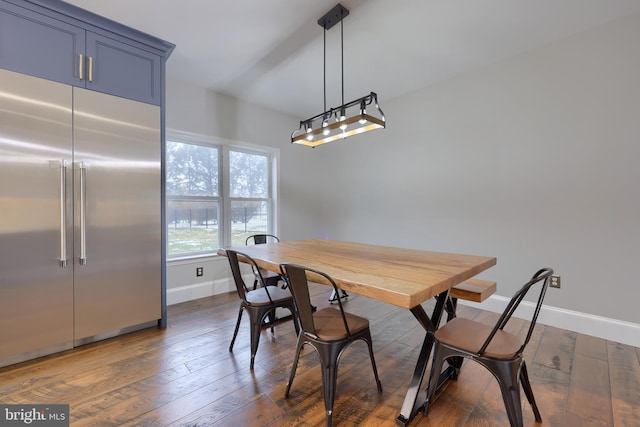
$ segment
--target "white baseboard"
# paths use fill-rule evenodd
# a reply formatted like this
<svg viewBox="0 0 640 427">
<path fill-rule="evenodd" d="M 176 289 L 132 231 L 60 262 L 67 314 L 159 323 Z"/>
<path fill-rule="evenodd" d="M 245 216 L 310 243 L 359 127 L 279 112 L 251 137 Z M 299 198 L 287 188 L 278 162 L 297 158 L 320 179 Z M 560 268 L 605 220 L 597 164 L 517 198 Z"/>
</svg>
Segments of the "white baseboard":
<svg viewBox="0 0 640 427">
<path fill-rule="evenodd" d="M 609 340 L 636 347 L 640 347 L 640 324 L 636 324 L 609 318 L 543 305 L 538 319 L 539 323 Z M 167 290 L 167 306 L 191 300 L 228 292 L 235 290 L 235 286 L 230 280 L 222 279 L 215 282 L 211 281 L 188 285 Z M 459 300 L 459 304 L 471 306 L 480 309 L 499 313 L 503 312 L 510 299 L 502 296 L 493 295 L 482 303 L 476 303 Z M 530 318 L 536 305 L 527 301 L 523 301 L 514 316 L 521 318 Z"/>
<path fill-rule="evenodd" d="M 230 281 L 226 279 L 222 279 L 217 281 L 211 281 L 192 284 L 174 288 L 167 289 L 167 305 L 171 305 L 183 302 L 214 295 L 224 293 L 235 290 L 235 285 Z"/>
<path fill-rule="evenodd" d="M 538 318 L 538 323 L 556 327 L 636 347 L 640 347 L 640 324 L 636 324 L 609 318 L 543 305 Z M 460 300 L 458 303 L 494 312 L 502 313 L 510 300 L 510 298 L 494 295 L 482 303 L 476 303 Z M 536 304 L 523 300 L 513 317 L 530 319 Z"/>
</svg>

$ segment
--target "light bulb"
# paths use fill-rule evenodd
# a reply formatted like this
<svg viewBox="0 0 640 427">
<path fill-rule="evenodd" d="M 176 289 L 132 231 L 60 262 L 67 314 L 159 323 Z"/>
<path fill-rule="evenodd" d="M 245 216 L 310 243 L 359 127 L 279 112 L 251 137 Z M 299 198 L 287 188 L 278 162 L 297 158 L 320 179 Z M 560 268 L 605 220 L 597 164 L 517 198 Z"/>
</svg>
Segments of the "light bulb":
<svg viewBox="0 0 640 427">
<path fill-rule="evenodd" d="M 322 132 L 324 136 L 326 136 L 330 134 L 330 131 L 328 127 L 328 123 L 327 119 L 324 119 L 322 124 L 323 132 Z"/>
<path fill-rule="evenodd" d="M 311 124 L 312 123 L 307 123 L 306 128 L 306 138 L 308 141 L 312 141 L 314 139 L 313 130 Z"/>
<path fill-rule="evenodd" d="M 365 117 L 366 113 L 365 103 L 363 100 L 360 105 L 360 111 L 361 117 L 359 121 L 360 124 L 364 125 L 367 121 Z"/>
<path fill-rule="evenodd" d="M 343 123 L 338 127 L 343 131 L 347 129 L 347 125 L 346 123 Z M 339 119 L 340 122 L 344 122 L 346 119 L 346 118 L 343 111 Z"/>
</svg>

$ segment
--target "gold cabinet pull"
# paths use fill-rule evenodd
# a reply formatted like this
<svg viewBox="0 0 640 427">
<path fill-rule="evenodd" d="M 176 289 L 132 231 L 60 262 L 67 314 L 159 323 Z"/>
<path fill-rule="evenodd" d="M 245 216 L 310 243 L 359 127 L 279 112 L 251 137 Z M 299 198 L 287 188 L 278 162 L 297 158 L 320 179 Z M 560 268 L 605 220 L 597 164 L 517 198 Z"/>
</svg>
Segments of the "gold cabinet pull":
<svg viewBox="0 0 640 427">
<path fill-rule="evenodd" d="M 93 80 L 93 59 L 90 55 L 89 60 L 89 81 L 92 82 Z"/>
<path fill-rule="evenodd" d="M 83 80 L 83 54 L 79 54 L 79 69 L 78 67 L 79 73 L 79 79 L 82 80 Z"/>
</svg>

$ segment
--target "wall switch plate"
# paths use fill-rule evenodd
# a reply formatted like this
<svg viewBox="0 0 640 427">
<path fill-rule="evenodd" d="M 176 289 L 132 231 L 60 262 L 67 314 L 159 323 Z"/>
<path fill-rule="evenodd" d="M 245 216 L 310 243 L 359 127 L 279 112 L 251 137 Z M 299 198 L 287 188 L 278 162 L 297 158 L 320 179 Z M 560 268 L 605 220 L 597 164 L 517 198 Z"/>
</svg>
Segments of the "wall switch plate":
<svg viewBox="0 0 640 427">
<path fill-rule="evenodd" d="M 553 288 L 561 288 L 561 279 L 559 275 L 553 275 L 552 274 L 551 279 L 549 286 Z"/>
<path fill-rule="evenodd" d="M 203 267 L 197 267 L 196 270 L 196 276 L 198 277 L 203 276 Z"/>
</svg>

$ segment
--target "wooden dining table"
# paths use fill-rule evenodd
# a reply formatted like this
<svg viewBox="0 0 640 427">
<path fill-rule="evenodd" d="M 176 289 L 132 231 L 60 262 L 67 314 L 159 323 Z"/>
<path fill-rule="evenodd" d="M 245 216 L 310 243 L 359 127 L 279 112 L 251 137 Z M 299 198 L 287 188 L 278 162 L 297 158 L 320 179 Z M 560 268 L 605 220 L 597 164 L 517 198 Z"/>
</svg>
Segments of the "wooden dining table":
<svg viewBox="0 0 640 427">
<path fill-rule="evenodd" d="M 332 277 L 340 289 L 408 309 L 427 332 L 433 332 L 440 322 L 443 312 L 453 306 L 447 304 L 449 289 L 471 278 L 496 264 L 496 258 L 492 257 L 445 253 L 414 249 L 408 249 L 340 241 L 315 239 L 233 247 L 229 249 L 244 253 L 255 259 L 260 268 L 280 273 L 280 265 L 286 263 L 298 264 L 325 272 Z M 423 406 L 426 398 L 426 391 L 423 387 L 423 380 L 433 345 L 433 334 L 426 333 L 402 408 L 396 420 L 400 425 L 407 425 Z M 435 297 L 437 302 L 430 317 L 421 304 Z M 219 249 L 218 255 L 226 255 L 225 249 Z"/>
</svg>

